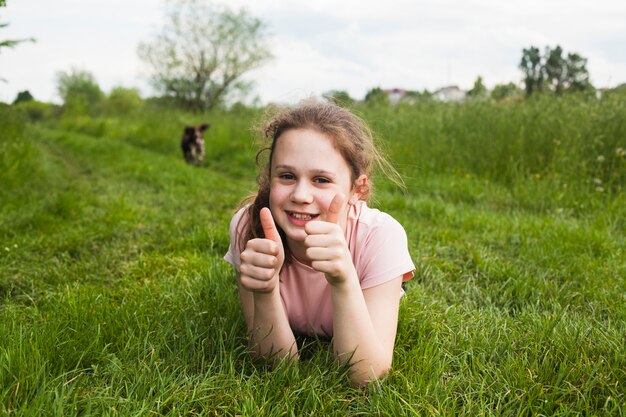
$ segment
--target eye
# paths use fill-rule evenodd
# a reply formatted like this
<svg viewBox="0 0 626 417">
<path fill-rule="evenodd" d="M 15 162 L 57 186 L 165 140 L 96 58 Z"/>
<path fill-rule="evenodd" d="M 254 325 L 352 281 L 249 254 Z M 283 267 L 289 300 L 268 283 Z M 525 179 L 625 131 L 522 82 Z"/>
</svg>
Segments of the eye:
<svg viewBox="0 0 626 417">
<path fill-rule="evenodd" d="M 276 176 L 279 178 L 279 179 L 287 181 L 294 180 L 295 178 L 295 176 L 293 174 L 289 173 L 281 173 Z"/>
<path fill-rule="evenodd" d="M 331 180 L 325 177 L 315 177 L 314 180 L 314 182 L 321 184 L 327 184 L 332 182 Z"/>
</svg>

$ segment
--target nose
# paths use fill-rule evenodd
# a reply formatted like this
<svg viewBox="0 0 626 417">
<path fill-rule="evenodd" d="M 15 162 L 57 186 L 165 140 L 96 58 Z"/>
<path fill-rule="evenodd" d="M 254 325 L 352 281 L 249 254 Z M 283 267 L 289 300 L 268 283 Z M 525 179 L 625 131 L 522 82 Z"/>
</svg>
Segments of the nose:
<svg viewBox="0 0 626 417">
<path fill-rule="evenodd" d="M 290 197 L 292 202 L 300 204 L 308 204 L 312 203 L 313 199 L 313 195 L 310 188 L 309 184 L 305 181 L 297 181 L 293 189 Z"/>
</svg>

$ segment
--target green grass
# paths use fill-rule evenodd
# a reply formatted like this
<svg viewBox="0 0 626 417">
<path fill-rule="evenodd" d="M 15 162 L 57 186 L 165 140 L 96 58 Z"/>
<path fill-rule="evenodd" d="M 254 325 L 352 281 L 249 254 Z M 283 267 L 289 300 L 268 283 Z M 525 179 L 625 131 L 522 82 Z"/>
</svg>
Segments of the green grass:
<svg viewBox="0 0 626 417">
<path fill-rule="evenodd" d="M 231 267 L 221 259 L 228 246 L 228 223 L 236 204 L 254 188 L 254 148 L 249 127 L 259 112 L 195 115 L 147 108 L 139 115 L 126 117 L 50 117 L 31 125 L 25 115 L 11 108 L 0 108 L 0 415 L 469 415 L 626 415 L 626 203 L 624 195 L 626 160 L 616 150 L 626 148 L 626 119 L 623 101 L 610 97 L 597 102 L 574 97 L 502 105 L 484 103 L 456 106 L 435 103 L 391 108 L 357 108 L 387 142 L 387 152 L 406 178 L 406 192 L 379 179 L 373 205 L 391 213 L 405 226 L 417 271 L 402 302 L 393 370 L 386 380 L 365 390 L 352 388 L 323 341 L 307 340 L 305 360 L 270 371 L 250 357 Z M 207 135 L 207 159 L 200 169 L 183 164 L 177 143 L 183 123 L 212 122 Z"/>
</svg>

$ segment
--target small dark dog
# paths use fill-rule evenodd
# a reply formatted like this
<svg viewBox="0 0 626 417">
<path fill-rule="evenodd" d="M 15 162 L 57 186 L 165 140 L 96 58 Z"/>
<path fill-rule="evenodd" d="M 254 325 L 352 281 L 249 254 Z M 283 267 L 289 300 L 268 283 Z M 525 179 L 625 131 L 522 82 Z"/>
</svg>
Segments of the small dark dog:
<svg viewBox="0 0 626 417">
<path fill-rule="evenodd" d="M 182 149 L 185 161 L 198 166 L 204 159 L 205 151 L 203 132 L 211 125 L 207 124 L 203 124 L 196 126 L 186 126 L 182 137 L 181 144 Z"/>
</svg>

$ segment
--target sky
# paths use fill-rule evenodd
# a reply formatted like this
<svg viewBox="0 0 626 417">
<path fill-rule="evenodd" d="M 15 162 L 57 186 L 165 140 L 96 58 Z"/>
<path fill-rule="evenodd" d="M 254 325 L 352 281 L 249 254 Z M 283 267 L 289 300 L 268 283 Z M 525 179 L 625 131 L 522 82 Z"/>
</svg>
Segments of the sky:
<svg viewBox="0 0 626 417">
<path fill-rule="evenodd" d="M 269 48 L 275 57 L 263 66 L 248 73 L 245 77 L 255 83 L 250 97 L 257 97 L 263 102 L 293 102 L 312 95 L 320 95 L 331 90 L 343 90 L 359 100 L 373 87 L 432 91 L 452 84 L 468 90 L 479 75 L 489 89 L 500 83 L 521 82 L 522 74 L 518 68 L 523 48 L 561 45 L 566 53 L 575 52 L 587 58 L 592 84 L 597 87 L 613 87 L 626 81 L 626 0 L 314 0 L 230 0 L 226 3 L 233 9 L 245 8 L 249 13 L 265 22 Z M 0 23 L 9 23 L 8 27 L 0 28 L 0 40 L 34 38 L 36 42 L 22 43 L 12 49 L 0 48 L 0 101 L 12 102 L 19 91 L 28 90 L 37 100 L 60 103 L 55 81 L 57 73 L 76 69 L 91 72 L 104 92 L 118 86 L 139 89 L 145 98 L 154 93 L 149 86 L 147 66 L 137 56 L 137 45 L 153 39 L 165 22 L 164 0 L 6 0 L 7 6 L 0 8 Z"/>
</svg>

